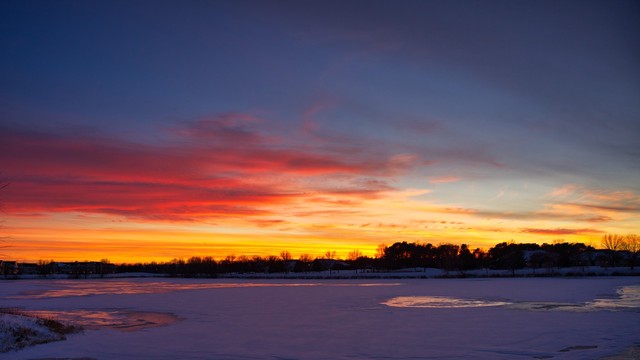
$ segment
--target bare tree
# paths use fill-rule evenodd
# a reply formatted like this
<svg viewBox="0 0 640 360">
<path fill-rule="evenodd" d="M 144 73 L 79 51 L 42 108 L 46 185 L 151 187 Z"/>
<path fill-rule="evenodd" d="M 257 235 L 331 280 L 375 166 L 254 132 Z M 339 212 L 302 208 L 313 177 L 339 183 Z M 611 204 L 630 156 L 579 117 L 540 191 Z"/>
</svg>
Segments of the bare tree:
<svg viewBox="0 0 640 360">
<path fill-rule="evenodd" d="M 308 254 L 301 254 L 299 258 L 299 261 L 305 263 L 311 263 L 313 261 L 312 257 Z"/>
<path fill-rule="evenodd" d="M 362 257 L 363 255 L 360 251 L 356 249 L 348 253 L 347 258 L 347 260 L 352 261 L 354 261 Z"/>
<path fill-rule="evenodd" d="M 602 247 L 603 247 L 608 250 L 617 251 L 622 249 L 624 245 L 625 241 L 625 240 L 624 236 L 616 234 L 605 234 L 602 238 L 601 243 Z"/>
<path fill-rule="evenodd" d="M 313 261 L 313 258 L 308 254 L 301 254 L 298 259 L 294 267 L 294 271 L 299 272 L 306 272 L 311 269 L 310 268 Z"/>
<path fill-rule="evenodd" d="M 336 251 L 327 251 L 324 255 L 324 259 L 329 260 L 327 261 L 329 269 L 329 273 L 332 274 L 335 263 L 334 259 L 336 258 Z"/>
<path fill-rule="evenodd" d="M 328 251 L 324 254 L 324 258 L 328 260 L 332 260 L 336 258 L 336 251 Z"/>
<path fill-rule="evenodd" d="M 618 251 L 622 249 L 625 243 L 625 239 L 622 235 L 614 234 L 604 234 L 601 240 L 602 247 L 608 250 L 609 254 L 609 263 L 612 267 L 616 265 L 616 260 L 619 256 Z"/>
<path fill-rule="evenodd" d="M 280 257 L 281 257 L 283 261 L 290 261 L 292 258 L 292 256 L 290 252 L 288 251 L 283 251 L 280 253 Z"/>
</svg>

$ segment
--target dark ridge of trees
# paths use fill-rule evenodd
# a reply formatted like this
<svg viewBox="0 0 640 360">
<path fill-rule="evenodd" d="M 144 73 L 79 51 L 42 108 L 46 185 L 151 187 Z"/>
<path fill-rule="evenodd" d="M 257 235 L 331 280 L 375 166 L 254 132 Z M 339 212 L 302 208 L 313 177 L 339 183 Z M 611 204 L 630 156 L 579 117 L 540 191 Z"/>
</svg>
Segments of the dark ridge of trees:
<svg viewBox="0 0 640 360">
<path fill-rule="evenodd" d="M 640 236 L 633 234 L 628 234 L 623 245 L 623 249 L 626 256 L 627 262 L 631 269 L 634 269 L 635 264 L 638 260 L 640 256 Z"/>
<path fill-rule="evenodd" d="M 499 243 L 486 251 L 480 248 L 472 249 L 467 245 L 396 242 L 389 246 L 379 245 L 375 257 L 364 256 L 358 249 L 350 252 L 345 260 L 339 259 L 334 251 L 328 251 L 322 256 L 315 258 L 303 253 L 297 260 L 287 251 L 281 252 L 279 256 L 238 256 L 230 255 L 218 261 L 209 256 L 201 257 L 196 256 L 186 259 L 174 259 L 168 262 L 157 262 L 113 265 L 104 258 L 101 262 L 69 263 L 57 263 L 53 261 L 41 261 L 36 264 L 22 264 L 26 270 L 27 265 L 31 265 L 31 274 L 39 274 L 45 277 L 51 274 L 68 272 L 69 276 L 76 277 L 114 272 L 122 273 L 142 272 L 184 277 L 214 277 L 224 274 L 298 273 L 328 271 L 332 273 L 347 270 L 358 272 L 374 272 L 413 268 L 417 269 L 436 268 L 464 277 L 467 271 L 485 269 L 510 270 L 513 276 L 518 269 L 527 267 L 532 269 L 574 267 L 600 266 L 605 267 L 628 266 L 632 269 L 639 264 L 640 256 L 640 238 L 633 234 L 624 236 L 609 234 L 602 237 L 602 250 L 580 243 L 570 243 L 559 241 L 547 244 L 505 242 Z M 5 262 L 7 269 L 0 265 L 0 272 L 14 271 L 11 262 Z"/>
<path fill-rule="evenodd" d="M 270 273 L 335 271 L 348 270 L 364 272 L 384 271 L 411 268 L 435 268 L 457 272 L 462 276 L 468 271 L 482 269 L 495 269 L 510 270 L 514 276 L 516 270 L 528 267 L 535 269 L 542 268 L 556 268 L 582 266 L 610 266 L 610 255 L 607 250 L 598 250 L 582 243 L 555 242 L 551 244 L 545 244 L 504 242 L 497 244 L 487 251 L 477 248 L 473 250 L 466 245 L 397 242 L 389 246 L 380 245 L 376 257 L 365 256 L 357 250 L 349 253 L 346 260 L 337 259 L 335 252 L 329 251 L 323 256 L 313 259 L 307 255 L 303 255 L 298 259 L 292 259 L 290 253 L 284 252 L 279 256 L 271 256 L 265 257 L 229 256 L 217 262 L 211 258 L 192 257 L 186 261 L 175 259 L 168 263 L 128 264 L 119 266 L 119 272 L 134 272 L 138 271 L 169 274 L 175 276 L 215 276 L 219 274 L 240 273 L 244 274 L 257 273 Z"/>
</svg>

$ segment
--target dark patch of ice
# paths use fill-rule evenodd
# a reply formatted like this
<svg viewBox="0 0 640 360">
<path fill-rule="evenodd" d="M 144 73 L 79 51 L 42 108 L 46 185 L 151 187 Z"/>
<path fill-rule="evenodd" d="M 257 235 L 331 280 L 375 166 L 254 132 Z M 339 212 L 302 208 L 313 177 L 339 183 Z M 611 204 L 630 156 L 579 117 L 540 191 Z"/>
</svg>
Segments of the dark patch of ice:
<svg viewBox="0 0 640 360">
<path fill-rule="evenodd" d="M 594 349 L 598 347 L 599 346 L 593 345 L 575 345 L 577 346 L 572 346 L 559 350 L 559 352 L 567 352 L 577 350 L 585 350 Z"/>
</svg>

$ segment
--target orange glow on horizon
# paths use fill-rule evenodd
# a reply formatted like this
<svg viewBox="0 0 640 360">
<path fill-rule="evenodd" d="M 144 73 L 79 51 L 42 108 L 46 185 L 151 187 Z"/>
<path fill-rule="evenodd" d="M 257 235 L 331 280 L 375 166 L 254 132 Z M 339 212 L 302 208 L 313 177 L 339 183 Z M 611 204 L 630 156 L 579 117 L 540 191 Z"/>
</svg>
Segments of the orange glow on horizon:
<svg viewBox="0 0 640 360">
<path fill-rule="evenodd" d="M 360 147 L 349 144 L 327 148 L 322 141 L 301 145 L 272 136 L 261 120 L 246 114 L 227 114 L 180 125 L 167 136 L 169 141 L 152 145 L 110 138 L 69 136 L 23 131 L 0 134 L 0 149 L 5 146 L 13 155 L 4 158 L 7 168 L 19 176 L 2 192 L 5 244 L 1 257 L 23 261 L 47 260 L 98 260 L 107 258 L 114 262 L 161 261 L 194 256 L 212 256 L 219 260 L 229 255 L 266 256 L 288 251 L 295 257 L 305 254 L 315 257 L 334 250 L 341 259 L 354 250 L 373 257 L 378 245 L 404 241 L 415 242 L 466 244 L 470 247 L 487 249 L 504 241 L 545 243 L 560 239 L 597 245 L 602 234 L 609 232 L 637 233 L 640 209 L 640 195 L 630 190 L 586 187 L 578 184 L 562 184 L 555 187 L 529 185 L 518 188 L 508 184 L 477 186 L 476 180 L 448 175 L 416 176 L 412 172 L 431 168 L 435 162 L 405 151 L 377 153 L 375 143 L 366 143 Z"/>
<path fill-rule="evenodd" d="M 60 217 L 56 215 L 58 219 L 49 223 L 39 220 L 13 218 L 12 224 L 19 222 L 22 226 L 5 227 L 5 232 L 12 235 L 5 242 L 10 246 L 3 250 L 13 258 L 27 262 L 40 260 L 75 261 L 89 260 L 96 261 L 106 258 L 115 263 L 169 261 L 175 258 L 187 259 L 192 256 L 211 256 L 219 261 L 229 255 L 264 256 L 279 255 L 281 251 L 289 251 L 295 259 L 305 253 L 313 258 L 322 256 L 328 251 L 335 251 L 339 258 L 345 259 L 350 251 L 357 250 L 367 256 L 374 256 L 379 243 L 389 245 L 398 241 L 429 243 L 436 245 L 443 243 L 466 244 L 473 248 L 487 249 L 499 243 L 512 241 L 521 242 L 549 243 L 560 238 L 570 242 L 583 242 L 589 245 L 599 246 L 600 233 L 569 233 L 570 229 L 552 228 L 539 231 L 523 231 L 517 222 L 510 228 L 497 228 L 477 222 L 474 226 L 470 222 L 455 221 L 409 222 L 401 225 L 392 223 L 370 223 L 358 225 L 343 223 L 339 219 L 331 218 L 333 224 L 299 223 L 292 229 L 273 229 L 258 227 L 235 227 L 224 229 L 189 223 L 113 223 L 106 227 L 113 219 L 94 216 L 81 219 Z"/>
</svg>

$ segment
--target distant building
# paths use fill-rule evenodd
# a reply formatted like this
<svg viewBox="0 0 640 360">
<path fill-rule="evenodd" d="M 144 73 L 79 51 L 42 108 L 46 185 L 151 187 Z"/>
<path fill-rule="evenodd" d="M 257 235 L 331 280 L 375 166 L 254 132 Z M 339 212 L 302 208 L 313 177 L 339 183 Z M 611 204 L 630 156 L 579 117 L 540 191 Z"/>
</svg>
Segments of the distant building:
<svg viewBox="0 0 640 360">
<path fill-rule="evenodd" d="M 40 273 L 40 270 L 38 264 L 34 263 L 21 263 L 17 266 L 19 266 L 19 274 L 24 275 L 35 275 Z"/>
<path fill-rule="evenodd" d="M 67 265 L 69 266 L 71 270 L 70 275 L 78 276 L 99 275 L 103 275 L 113 273 L 115 273 L 117 269 L 116 265 L 110 263 L 102 262 L 88 261 L 86 262 L 75 262 Z"/>
<path fill-rule="evenodd" d="M 17 275 L 19 271 L 18 263 L 15 261 L 0 261 L 0 275 L 1 275 L 6 278 L 8 277 L 12 277 L 17 276 Z"/>
<path fill-rule="evenodd" d="M 61 262 L 53 262 L 49 264 L 50 268 L 50 273 L 55 274 L 71 274 L 72 270 L 71 266 L 69 264 Z"/>
</svg>

